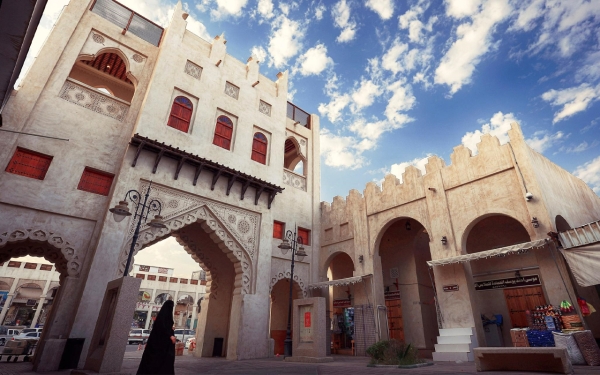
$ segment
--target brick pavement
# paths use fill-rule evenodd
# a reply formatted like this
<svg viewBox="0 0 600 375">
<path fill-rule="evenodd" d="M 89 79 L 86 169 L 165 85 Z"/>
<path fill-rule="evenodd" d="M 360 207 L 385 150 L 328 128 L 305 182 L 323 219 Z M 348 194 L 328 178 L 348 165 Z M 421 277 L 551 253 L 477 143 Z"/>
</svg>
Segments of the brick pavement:
<svg viewBox="0 0 600 375">
<path fill-rule="evenodd" d="M 430 375 L 457 374 L 486 374 L 476 372 L 474 363 L 437 363 L 433 366 L 407 370 L 395 368 L 376 368 L 366 367 L 368 359 L 362 357 L 334 356 L 335 361 L 331 363 L 315 364 L 292 363 L 284 362 L 281 357 L 265 359 L 240 361 L 230 361 L 220 358 L 196 358 L 187 355 L 176 358 L 176 374 L 243 375 L 373 375 L 409 374 Z M 34 374 L 30 363 L 0 363 L 0 375 L 30 375 Z M 127 352 L 120 372 L 124 374 L 136 374 L 142 352 Z M 600 367 L 575 366 L 575 375 L 600 375 Z M 535 373 L 509 372 L 486 372 L 488 374 L 495 375 L 509 374 L 514 375 L 530 375 Z M 70 370 L 63 370 L 58 372 L 44 373 L 50 375 L 65 375 L 70 374 Z"/>
</svg>

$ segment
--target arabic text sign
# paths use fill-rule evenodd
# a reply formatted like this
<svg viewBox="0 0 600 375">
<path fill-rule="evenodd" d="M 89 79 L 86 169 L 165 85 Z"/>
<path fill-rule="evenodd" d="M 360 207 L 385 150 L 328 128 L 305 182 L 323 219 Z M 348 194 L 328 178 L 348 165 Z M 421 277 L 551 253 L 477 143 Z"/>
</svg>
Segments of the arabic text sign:
<svg viewBox="0 0 600 375">
<path fill-rule="evenodd" d="M 475 282 L 475 290 L 484 290 L 499 289 L 521 287 L 528 286 L 541 285 L 539 275 L 528 275 L 528 276 L 508 278 L 484 281 L 480 282 Z"/>
</svg>

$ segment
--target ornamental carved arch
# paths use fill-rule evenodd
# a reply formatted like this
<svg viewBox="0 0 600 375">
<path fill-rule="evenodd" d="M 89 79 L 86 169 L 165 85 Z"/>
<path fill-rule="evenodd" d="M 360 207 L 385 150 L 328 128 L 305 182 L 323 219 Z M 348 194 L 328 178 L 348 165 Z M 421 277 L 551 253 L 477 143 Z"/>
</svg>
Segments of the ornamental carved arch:
<svg viewBox="0 0 600 375">
<path fill-rule="evenodd" d="M 191 209 L 175 215 L 165 214 L 164 222 L 167 227 L 155 234 L 146 226 L 140 230 L 138 240 L 134 248 L 134 256 L 143 248 L 153 244 L 170 235 L 174 236 L 184 248 L 207 272 L 207 296 L 210 292 L 211 298 L 216 298 L 219 282 L 218 275 L 207 270 L 212 269 L 210 255 L 202 251 L 202 247 L 189 238 L 186 233 L 186 227 L 194 223 L 199 223 L 203 229 L 232 262 L 236 273 L 234 294 L 250 294 L 255 292 L 255 280 L 253 258 L 254 253 L 250 253 L 235 237 L 213 210 L 205 204 L 199 207 L 195 206 Z M 124 273 L 129 251 L 132 241 L 132 234 L 126 242 L 121 252 L 119 263 L 119 275 Z M 246 225 L 241 225 L 242 231 L 246 230 Z M 176 209 L 179 205 L 173 205 Z"/>
<path fill-rule="evenodd" d="M 269 290 L 269 293 L 271 293 L 274 286 L 277 282 L 283 279 L 290 279 L 291 272 L 288 268 L 288 270 L 277 272 L 271 279 Z M 308 298 L 308 286 L 302 279 L 298 274 L 294 274 L 293 280 L 295 281 L 301 290 L 303 298 Z"/>
<path fill-rule="evenodd" d="M 56 270 L 61 274 L 61 279 L 66 276 L 79 276 L 82 266 L 82 261 L 80 258 L 80 252 L 61 234 L 39 228 L 30 228 L 28 229 L 18 228 L 0 232 L 0 263 L 10 260 L 11 258 L 24 256 L 28 255 L 42 257 L 55 264 Z"/>
</svg>

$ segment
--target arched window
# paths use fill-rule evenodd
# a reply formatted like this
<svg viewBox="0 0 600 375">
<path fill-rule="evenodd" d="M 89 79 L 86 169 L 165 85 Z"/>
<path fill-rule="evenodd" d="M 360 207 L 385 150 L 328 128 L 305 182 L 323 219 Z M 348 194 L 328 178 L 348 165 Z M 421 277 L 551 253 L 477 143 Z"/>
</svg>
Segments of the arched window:
<svg viewBox="0 0 600 375">
<path fill-rule="evenodd" d="M 193 105 L 191 101 L 185 97 L 179 96 L 175 98 L 172 106 L 168 122 L 168 126 L 172 127 L 176 129 L 187 133 L 188 132 L 193 109 Z"/>
<path fill-rule="evenodd" d="M 230 150 L 232 134 L 233 132 L 233 122 L 226 116 L 219 116 L 217 120 L 214 137 L 213 144 L 219 146 L 228 150 Z"/>
<path fill-rule="evenodd" d="M 266 164 L 267 146 L 268 142 L 266 136 L 258 131 L 254 136 L 252 148 L 252 157 L 251 155 L 252 160 L 256 161 L 263 164 Z"/>
</svg>

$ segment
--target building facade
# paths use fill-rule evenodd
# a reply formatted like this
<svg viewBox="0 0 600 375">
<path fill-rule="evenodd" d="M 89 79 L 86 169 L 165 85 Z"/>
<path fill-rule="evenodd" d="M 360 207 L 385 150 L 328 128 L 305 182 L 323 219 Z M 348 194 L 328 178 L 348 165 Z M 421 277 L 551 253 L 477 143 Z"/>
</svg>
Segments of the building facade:
<svg viewBox="0 0 600 375">
<path fill-rule="evenodd" d="M 165 30 L 112 0 L 73 2 L 66 6 L 19 89 L 14 92 L 3 111 L 3 128 L 21 133 L 7 133 L 0 138 L 0 262 L 24 255 L 41 256 L 54 263 L 61 283 L 37 351 L 35 367 L 38 371 L 56 369 L 68 338 L 86 338 L 78 366 L 84 367 L 99 308 L 108 282 L 123 275 L 135 227 L 134 219 L 116 222 L 108 210 L 123 200 L 129 190 L 135 189 L 144 194 L 150 188 L 150 199 L 160 202 L 166 227 L 156 234 L 143 224 L 134 253 L 169 236 L 173 236 L 206 272 L 206 292 L 200 306 L 197 355 L 213 355 L 214 338 L 224 338 L 222 355 L 230 359 L 266 357 L 270 352 L 271 326 L 271 291 L 288 282 L 290 271 L 290 254 L 284 255 L 277 246 L 288 229 L 304 236 L 307 258 L 296 262 L 294 278 L 298 296 L 307 296 L 309 283 L 316 279 L 319 242 L 319 119 L 287 101 L 287 73 L 279 73 L 274 81 L 260 74 L 258 62 L 253 56 L 243 63 L 228 55 L 223 35 L 208 42 L 186 30 L 186 13 L 177 4 L 171 21 Z"/>
</svg>

